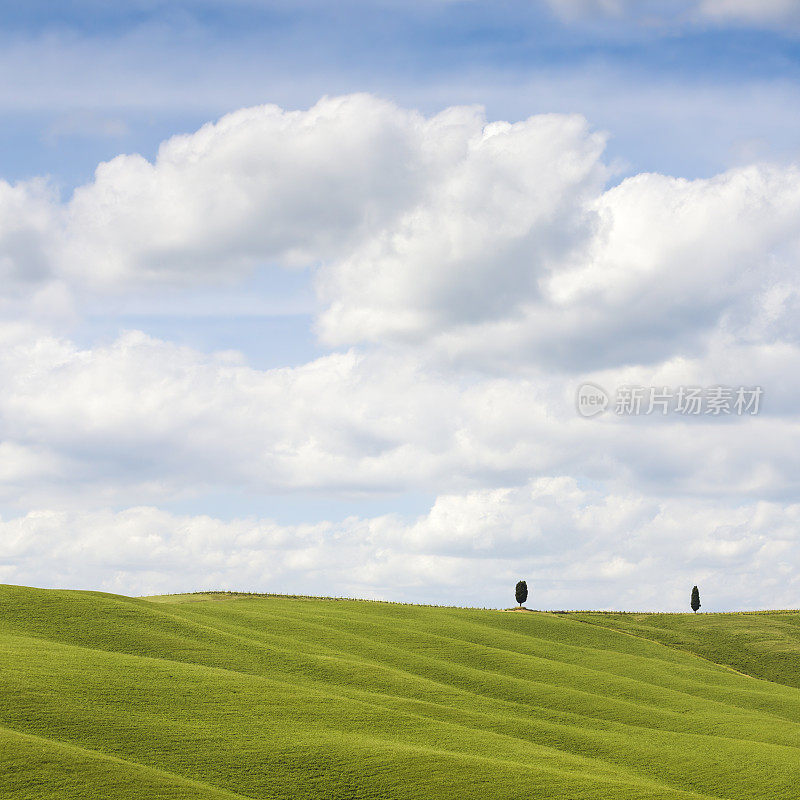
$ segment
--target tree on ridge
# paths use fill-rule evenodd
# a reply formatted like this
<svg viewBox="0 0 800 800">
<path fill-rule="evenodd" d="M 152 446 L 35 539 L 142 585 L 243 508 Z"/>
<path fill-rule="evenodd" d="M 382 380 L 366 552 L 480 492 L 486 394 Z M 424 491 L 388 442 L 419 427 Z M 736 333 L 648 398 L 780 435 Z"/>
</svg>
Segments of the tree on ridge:
<svg viewBox="0 0 800 800">
<path fill-rule="evenodd" d="M 522 580 L 516 584 L 515 596 L 517 602 L 521 608 L 523 603 L 527 600 L 528 594 L 528 589 L 526 581 Z"/>
</svg>

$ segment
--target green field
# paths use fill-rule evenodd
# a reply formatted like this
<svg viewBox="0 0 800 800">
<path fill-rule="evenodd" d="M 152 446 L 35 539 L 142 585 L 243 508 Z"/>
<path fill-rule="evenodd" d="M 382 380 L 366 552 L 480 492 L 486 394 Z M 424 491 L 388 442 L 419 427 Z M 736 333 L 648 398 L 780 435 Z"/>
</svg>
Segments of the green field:
<svg viewBox="0 0 800 800">
<path fill-rule="evenodd" d="M 0 585 L 0 798 L 106 799 L 213 798 L 332 798 L 460 798 L 547 798 L 613 800 L 617 798 L 797 798 L 800 794 L 800 612 L 716 615 L 578 614 L 519 613 L 315 599 L 222 595 L 195 595 L 142 599 L 87 592 L 49 591 Z"/>
</svg>

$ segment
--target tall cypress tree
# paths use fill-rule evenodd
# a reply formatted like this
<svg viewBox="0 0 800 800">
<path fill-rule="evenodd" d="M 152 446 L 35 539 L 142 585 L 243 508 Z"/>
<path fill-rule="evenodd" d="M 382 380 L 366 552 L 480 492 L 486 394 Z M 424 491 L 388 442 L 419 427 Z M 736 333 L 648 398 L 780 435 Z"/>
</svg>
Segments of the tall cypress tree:
<svg viewBox="0 0 800 800">
<path fill-rule="evenodd" d="M 691 599 L 690 604 L 692 609 L 695 614 L 701 606 L 699 592 L 698 587 L 694 586 L 691 593 Z"/>
<path fill-rule="evenodd" d="M 519 581 L 516 585 L 515 595 L 517 603 L 521 606 L 526 600 L 528 596 L 528 589 L 526 581 L 522 580 L 524 581 Z"/>
</svg>

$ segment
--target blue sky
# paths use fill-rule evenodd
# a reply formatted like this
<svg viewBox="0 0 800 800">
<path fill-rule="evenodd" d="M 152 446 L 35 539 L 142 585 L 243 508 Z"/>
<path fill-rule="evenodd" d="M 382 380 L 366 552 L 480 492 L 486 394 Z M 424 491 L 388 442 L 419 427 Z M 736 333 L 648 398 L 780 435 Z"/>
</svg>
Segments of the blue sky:
<svg viewBox="0 0 800 800">
<path fill-rule="evenodd" d="M 306 107 L 323 95 L 368 90 L 429 112 L 454 103 L 485 104 L 490 117 L 518 119 L 540 111 L 578 111 L 612 134 L 609 153 L 622 159 L 629 171 L 659 170 L 689 177 L 712 174 L 749 155 L 786 157 L 796 153 L 799 26 L 765 20 L 755 28 L 736 20 L 690 20 L 667 3 L 648 4 L 657 21 L 588 11 L 563 17 L 537 2 L 431 2 L 282 3 L 262 2 L 3 4 L 0 16 L 6 79 L 0 102 L 2 117 L 2 173 L 10 179 L 49 173 L 67 190 L 89 178 L 97 162 L 129 150 L 152 156 L 160 140 L 242 106 L 273 102 L 289 107 Z"/>
<path fill-rule="evenodd" d="M 751 159 L 796 157 L 800 143 L 800 26 L 766 20 L 754 27 L 737 20 L 697 20 L 687 17 L 688 4 L 648 3 L 637 17 L 586 9 L 561 14 L 543 2 L 244 2 L 39 3 L 2 5 L 2 49 L 9 79 L 0 98 L 0 175 L 9 181 L 48 175 L 66 198 L 75 186 L 89 181 L 98 163 L 128 151 L 154 158 L 160 142 L 244 106 L 273 102 L 288 108 L 306 108 L 323 95 L 368 91 L 431 114 L 453 104 L 481 104 L 490 118 L 519 120 L 537 112 L 583 113 L 594 128 L 610 133 L 605 158 L 616 167 L 612 181 L 636 172 L 657 171 L 688 178 L 705 177 Z M 313 305 L 303 276 L 271 273 L 257 277 L 280 308 L 280 316 L 265 323 L 268 341 L 253 342 L 253 320 L 265 317 L 231 310 L 207 326 L 195 324 L 190 303 L 175 321 L 160 308 L 154 313 L 97 315 L 78 336 L 85 340 L 131 324 L 202 346 L 240 347 L 261 367 L 301 363 L 320 351 L 309 329 Z"/>
<path fill-rule="evenodd" d="M 796 164 L 800 158 L 800 15 L 792 2 L 732 0 L 551 0 L 547 2 L 142 2 L 0 4 L 0 232 L 5 398 L 0 407 L 0 508 L 9 554 L 0 553 L 0 579 L 144 593 L 216 586 L 326 592 L 459 603 L 459 569 L 477 581 L 468 602 L 503 604 L 501 586 L 523 568 L 544 585 L 542 603 L 627 607 L 615 593 L 631 574 L 649 574 L 654 595 L 679 608 L 682 580 L 719 586 L 721 608 L 737 604 L 725 576 L 734 571 L 757 595 L 779 563 L 788 570 L 779 595 L 789 603 L 798 584 L 790 530 L 796 515 L 794 384 L 780 377 L 794 368 L 797 322 Z M 587 377 L 610 388 L 623 382 L 766 383 L 775 416 L 728 425 L 614 421 L 585 428 L 566 399 Z M 65 543 L 63 564 L 36 565 L 40 547 L 56 550 L 77 533 L 117 547 L 84 569 Z M 555 577 L 573 548 L 586 557 L 573 576 L 575 597 L 564 598 Z M 697 526 L 703 546 L 689 553 L 680 525 Z M 646 553 L 648 536 L 666 543 L 655 560 Z M 677 585 L 658 583 L 672 569 Z"/>
</svg>

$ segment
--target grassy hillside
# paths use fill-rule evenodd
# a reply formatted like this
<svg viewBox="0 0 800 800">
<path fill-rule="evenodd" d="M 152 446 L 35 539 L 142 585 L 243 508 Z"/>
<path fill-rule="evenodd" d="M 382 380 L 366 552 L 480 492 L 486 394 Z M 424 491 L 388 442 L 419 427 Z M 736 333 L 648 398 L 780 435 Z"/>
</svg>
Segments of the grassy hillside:
<svg viewBox="0 0 800 800">
<path fill-rule="evenodd" d="M 703 614 L 695 617 L 683 614 L 626 614 L 592 613 L 570 615 L 576 619 L 660 642 L 668 646 L 691 652 L 717 663 L 724 664 L 751 676 L 800 688 L 800 613 L 793 611 L 725 614 Z"/>
<path fill-rule="evenodd" d="M 215 595 L 136 599 L 103 594 L 0 587 L 0 798 L 240 798 L 485 798 L 639 799 L 644 798 L 796 798 L 800 777 L 800 647 L 797 636 L 800 614 L 716 615 L 579 615 L 517 614 L 357 602 Z"/>
</svg>

